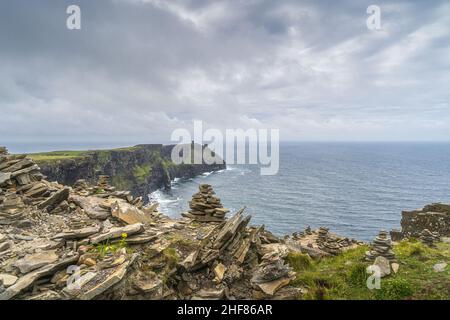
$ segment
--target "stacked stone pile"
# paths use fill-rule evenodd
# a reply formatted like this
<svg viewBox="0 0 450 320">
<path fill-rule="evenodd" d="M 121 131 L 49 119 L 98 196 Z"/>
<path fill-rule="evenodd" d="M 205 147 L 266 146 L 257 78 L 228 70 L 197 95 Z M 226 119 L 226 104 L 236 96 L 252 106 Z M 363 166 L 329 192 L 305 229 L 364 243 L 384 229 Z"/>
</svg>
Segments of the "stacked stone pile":
<svg viewBox="0 0 450 320">
<path fill-rule="evenodd" d="M 325 252 L 333 255 L 337 255 L 342 252 L 343 249 L 350 247 L 354 245 L 362 244 L 354 239 L 350 239 L 346 237 L 340 237 L 336 235 L 329 233 L 329 228 L 320 227 L 317 231 L 317 239 L 316 241 L 318 248 Z"/>
<path fill-rule="evenodd" d="M 205 268 L 209 268 L 213 270 L 214 281 L 219 283 L 218 288 L 224 284 L 223 282 L 229 283 L 242 278 L 245 270 L 251 285 L 257 296 L 266 295 L 272 296 L 281 288 L 289 284 L 295 274 L 289 266 L 285 263 L 283 258 L 287 255 L 287 250 L 282 252 L 270 246 L 275 244 L 282 246 L 279 242 L 270 241 L 266 239 L 273 237 L 265 231 L 263 226 L 257 228 L 253 227 L 248 227 L 251 217 L 243 215 L 244 207 L 228 220 L 214 228 L 201 242 L 201 246 L 187 257 L 181 264 L 183 268 L 190 272 Z M 265 245 L 270 247 L 263 249 Z M 243 293 L 234 292 L 238 295 Z"/>
<path fill-rule="evenodd" d="M 317 242 L 318 248 L 330 254 L 335 255 L 339 254 L 341 250 L 341 246 L 338 241 L 337 237 L 333 237 L 329 234 L 329 230 L 328 228 L 320 227 L 317 232 L 318 233 Z"/>
<path fill-rule="evenodd" d="M 17 222 L 23 221 L 23 219 L 26 219 L 27 213 L 26 207 L 21 197 L 14 193 L 9 192 L 5 195 L 2 203 L 0 206 L 0 225 L 8 225 L 13 224 Z"/>
<path fill-rule="evenodd" d="M 321 243 L 327 242 L 328 239 L 329 229 L 324 227 L 320 227 L 317 232 L 318 234 L 317 241 Z"/>
<path fill-rule="evenodd" d="M 251 282 L 254 286 L 258 288 L 268 295 L 272 295 L 279 289 L 283 286 L 289 283 L 295 277 L 295 273 L 293 272 L 291 267 L 284 262 L 284 255 L 280 252 L 271 252 L 266 254 L 261 258 L 261 262 L 258 266 L 257 270 L 254 272 L 254 276 L 252 277 Z"/>
<path fill-rule="evenodd" d="M 427 229 L 424 229 L 420 234 L 420 238 L 421 242 L 430 247 L 434 247 L 435 237 L 431 231 Z"/>
<path fill-rule="evenodd" d="M 378 256 L 382 256 L 391 262 L 395 262 L 396 260 L 395 254 L 392 250 L 392 244 L 391 239 L 388 238 L 388 234 L 386 230 L 381 230 L 378 235 L 373 241 L 371 245 L 371 250 L 366 252 L 366 261 L 374 261 Z"/>
<path fill-rule="evenodd" d="M 109 176 L 105 175 L 101 175 L 98 177 L 98 181 L 97 184 L 94 189 L 94 192 L 98 194 L 100 193 L 111 192 L 115 191 L 115 188 L 110 185 L 109 184 Z"/>
<path fill-rule="evenodd" d="M 304 233 L 307 235 L 311 235 L 312 233 L 311 227 L 308 225 L 305 229 Z"/>
<path fill-rule="evenodd" d="M 220 222 L 224 220 L 226 214 L 230 211 L 223 207 L 220 199 L 216 196 L 211 185 L 205 184 L 201 184 L 199 187 L 199 192 L 193 195 L 192 199 L 189 203 L 190 210 L 186 213 L 181 214 L 184 216 L 198 221 L 207 222 Z"/>
<path fill-rule="evenodd" d="M 73 186 L 74 192 L 79 195 L 85 195 L 85 196 L 89 195 L 90 189 L 89 185 L 85 179 L 78 179 Z"/>
<path fill-rule="evenodd" d="M 35 205 L 40 209 L 44 209 L 50 212 L 56 208 L 62 202 L 68 199 L 68 190 L 57 184 L 45 181 L 43 176 L 40 172 L 38 167 L 33 160 L 23 155 L 9 155 L 5 147 L 0 147 L 0 224 L 13 224 L 26 218 L 28 209 L 24 208 L 30 205 Z"/>
</svg>

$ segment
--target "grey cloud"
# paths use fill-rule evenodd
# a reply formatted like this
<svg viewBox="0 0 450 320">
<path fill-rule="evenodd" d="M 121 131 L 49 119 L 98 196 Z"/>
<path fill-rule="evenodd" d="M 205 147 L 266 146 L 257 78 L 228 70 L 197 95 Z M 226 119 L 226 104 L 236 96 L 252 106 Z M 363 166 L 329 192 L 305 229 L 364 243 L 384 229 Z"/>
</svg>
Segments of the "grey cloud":
<svg viewBox="0 0 450 320">
<path fill-rule="evenodd" d="M 421 1 L 378 1 L 382 11 L 382 31 L 372 32 L 365 27 L 366 7 L 374 1 L 344 1 L 337 3 L 329 1 L 163 1 L 159 0 L 51 1 L 19 1 L 0 2 L 0 141 L 29 140 L 57 140 L 151 142 L 167 141 L 173 129 L 179 127 L 191 128 L 193 119 L 203 120 L 208 126 L 220 128 L 261 126 L 281 129 L 282 138 L 289 140 L 447 140 L 450 133 L 450 94 L 448 90 L 450 59 L 450 6 L 444 1 L 436 1 L 432 6 Z M 65 9 L 70 4 L 79 4 L 82 11 L 82 31 L 70 31 L 65 28 Z"/>
</svg>

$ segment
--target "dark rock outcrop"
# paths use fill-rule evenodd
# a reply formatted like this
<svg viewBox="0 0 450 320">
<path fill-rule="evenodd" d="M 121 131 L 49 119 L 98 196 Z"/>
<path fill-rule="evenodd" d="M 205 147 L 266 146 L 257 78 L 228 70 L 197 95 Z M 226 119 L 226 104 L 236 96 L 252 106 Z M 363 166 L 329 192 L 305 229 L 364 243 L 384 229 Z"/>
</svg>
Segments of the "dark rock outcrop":
<svg viewBox="0 0 450 320">
<path fill-rule="evenodd" d="M 423 209 L 411 211 L 403 211 L 402 214 L 401 224 L 402 230 L 395 230 L 391 231 L 392 240 L 396 241 L 405 238 L 419 238 L 423 230 L 428 229 L 430 232 L 438 234 L 441 236 L 450 236 L 450 205 L 437 203 L 425 206 Z"/>
</svg>

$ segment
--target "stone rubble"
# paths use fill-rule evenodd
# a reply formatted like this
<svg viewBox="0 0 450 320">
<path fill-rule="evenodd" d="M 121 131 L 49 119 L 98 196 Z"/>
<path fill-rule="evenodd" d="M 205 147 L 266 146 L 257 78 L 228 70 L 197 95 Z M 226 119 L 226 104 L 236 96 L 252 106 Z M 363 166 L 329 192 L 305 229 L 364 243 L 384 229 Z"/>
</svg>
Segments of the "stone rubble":
<svg viewBox="0 0 450 320">
<path fill-rule="evenodd" d="M 211 185 L 205 184 L 199 184 L 199 192 L 193 195 L 192 199 L 189 203 L 190 210 L 186 213 L 181 214 L 185 217 L 191 218 L 191 219 L 203 222 L 220 222 L 224 220 L 226 214 L 230 211 L 223 207 L 220 199 L 216 196 Z"/>
<path fill-rule="evenodd" d="M 156 202 L 143 206 L 142 198 L 133 198 L 129 191 L 118 191 L 109 185 L 107 176 L 100 176 L 98 184 L 92 187 L 84 180 L 78 180 L 72 188 L 44 180 L 36 164 L 29 157 L 8 154 L 6 148 L 0 148 L 0 299 L 27 299 L 32 300 L 120 298 L 177 299 L 188 298 L 193 299 L 248 298 L 267 294 L 274 297 L 291 281 L 293 273 L 283 260 L 284 255 L 272 255 L 268 252 L 262 252 L 262 245 L 280 243 L 279 239 L 262 227 L 249 227 L 250 216 L 243 216 L 244 209 L 240 210 L 228 220 L 224 218 L 228 210 L 224 208 L 210 185 L 201 185 L 191 204 L 191 212 L 202 213 L 199 221 L 215 221 L 219 224 L 192 225 L 192 218 L 175 220 L 158 213 Z M 77 275 L 78 286 L 72 286 Z"/>
</svg>

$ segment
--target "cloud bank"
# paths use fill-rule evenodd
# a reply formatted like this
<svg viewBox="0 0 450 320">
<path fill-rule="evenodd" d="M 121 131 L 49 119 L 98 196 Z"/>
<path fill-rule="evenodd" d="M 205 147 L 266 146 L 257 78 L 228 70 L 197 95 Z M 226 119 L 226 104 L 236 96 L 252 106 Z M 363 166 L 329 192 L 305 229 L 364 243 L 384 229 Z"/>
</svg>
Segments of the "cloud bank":
<svg viewBox="0 0 450 320">
<path fill-rule="evenodd" d="M 378 1 L 381 11 L 381 31 L 371 31 L 366 28 L 366 9 L 373 1 L 342 1 L 338 2 L 283 0 L 275 1 L 253 0 L 231 1 L 177 0 L 33 1 L 18 0 L 0 3 L 0 138 L 3 144 L 16 141 L 97 141 L 168 142 L 173 128 L 192 128 L 192 120 L 203 120 L 206 126 L 217 128 L 279 128 L 282 140 L 450 140 L 450 3 L 437 0 L 431 5 L 421 1 Z M 66 29 L 66 7 L 72 4 L 81 6 L 82 30 Z"/>
</svg>

